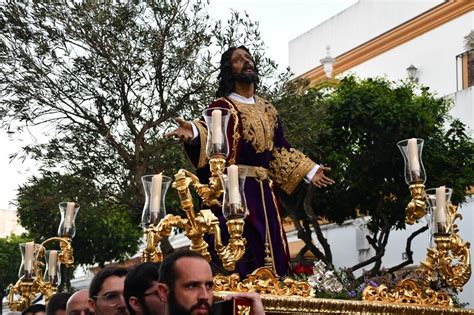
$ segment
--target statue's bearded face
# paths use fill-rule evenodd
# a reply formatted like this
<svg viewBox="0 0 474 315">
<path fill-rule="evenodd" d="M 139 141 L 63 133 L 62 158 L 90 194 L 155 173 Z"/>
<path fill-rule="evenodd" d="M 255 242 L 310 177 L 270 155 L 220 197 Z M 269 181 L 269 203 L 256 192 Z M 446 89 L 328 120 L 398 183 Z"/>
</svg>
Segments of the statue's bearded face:
<svg viewBox="0 0 474 315">
<path fill-rule="evenodd" d="M 258 83 L 258 75 L 255 70 L 254 62 L 252 56 L 248 52 L 243 49 L 236 49 L 232 54 L 231 58 L 232 70 L 233 77 L 236 82 L 249 83 Z"/>
</svg>

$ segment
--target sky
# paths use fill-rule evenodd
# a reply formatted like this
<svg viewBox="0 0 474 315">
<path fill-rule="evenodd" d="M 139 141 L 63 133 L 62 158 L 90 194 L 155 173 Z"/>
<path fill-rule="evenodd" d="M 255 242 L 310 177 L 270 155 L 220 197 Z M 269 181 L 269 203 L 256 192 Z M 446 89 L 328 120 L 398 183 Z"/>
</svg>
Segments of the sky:
<svg viewBox="0 0 474 315">
<path fill-rule="evenodd" d="M 288 46 L 290 41 L 313 28 L 357 2 L 357 0 L 210 0 L 209 14 L 215 19 L 220 19 L 224 22 L 230 18 L 230 9 L 243 13 L 246 12 L 253 21 L 258 21 L 262 38 L 267 47 L 266 55 L 276 61 L 282 70 L 288 66 Z M 0 129 L 0 209 L 12 209 L 16 207 L 9 202 L 15 199 L 17 187 L 25 183 L 27 179 L 36 173 L 37 167 L 33 161 L 22 162 L 18 160 L 10 162 L 9 155 L 15 153 L 23 146 L 29 143 L 31 138 L 27 135 L 14 139 L 9 139 L 5 131 Z"/>
<path fill-rule="evenodd" d="M 267 51 L 266 55 L 276 61 L 279 65 L 281 70 L 285 69 L 288 65 L 288 46 L 290 41 L 301 35 L 344 10 L 357 2 L 357 0 L 210 0 L 210 11 L 212 18 L 220 17 L 224 22 L 229 18 L 231 9 L 240 12 L 247 12 L 251 20 L 259 22 L 260 30 L 263 40 L 267 47 Z"/>
</svg>

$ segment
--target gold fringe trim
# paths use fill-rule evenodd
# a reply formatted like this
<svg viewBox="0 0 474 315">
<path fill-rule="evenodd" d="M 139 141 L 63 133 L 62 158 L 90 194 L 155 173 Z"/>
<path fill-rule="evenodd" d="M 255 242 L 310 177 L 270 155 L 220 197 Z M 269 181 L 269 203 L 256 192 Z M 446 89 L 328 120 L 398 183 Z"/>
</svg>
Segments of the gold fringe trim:
<svg viewBox="0 0 474 315">
<path fill-rule="evenodd" d="M 207 129 L 203 121 L 198 120 L 193 121 L 199 132 L 200 144 L 199 158 L 197 168 L 201 168 L 205 166 L 208 162 L 206 151 L 207 139 Z"/>
</svg>

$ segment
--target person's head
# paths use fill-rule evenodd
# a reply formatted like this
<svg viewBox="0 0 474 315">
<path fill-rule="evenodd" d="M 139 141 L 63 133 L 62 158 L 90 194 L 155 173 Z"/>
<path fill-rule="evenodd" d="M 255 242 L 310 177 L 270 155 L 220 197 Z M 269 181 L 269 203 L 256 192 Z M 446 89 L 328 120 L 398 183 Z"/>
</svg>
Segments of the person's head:
<svg viewBox="0 0 474 315">
<path fill-rule="evenodd" d="M 220 63 L 220 72 L 218 76 L 219 82 L 219 86 L 215 96 L 220 97 L 226 96 L 233 92 L 237 81 L 237 83 L 254 84 L 254 91 L 256 90 L 259 82 L 258 70 L 254 60 L 249 51 L 245 46 L 240 46 L 238 47 L 231 47 L 223 53 Z"/>
<path fill-rule="evenodd" d="M 174 315 L 187 314 L 210 314 L 212 311 L 211 306 L 213 302 L 213 281 L 212 272 L 209 264 L 203 256 L 195 252 L 188 250 L 179 250 L 165 257 L 161 265 L 160 272 L 160 282 L 164 284 L 158 287 L 160 295 L 167 304 L 169 313 Z"/>
<path fill-rule="evenodd" d="M 46 314 L 49 315 L 65 315 L 66 313 L 66 306 L 67 302 L 71 295 L 71 293 L 67 292 L 61 292 L 53 295 L 49 301 L 46 308 Z"/>
<path fill-rule="evenodd" d="M 98 272 L 92 279 L 89 289 L 89 296 L 88 303 L 90 312 L 92 312 L 98 315 L 107 314 L 128 314 L 128 312 L 123 296 L 124 281 L 128 271 L 124 268 L 118 267 L 108 267 Z"/>
<path fill-rule="evenodd" d="M 90 313 L 88 305 L 89 291 L 88 289 L 82 289 L 72 294 L 67 303 L 66 308 L 66 315 L 89 315 Z"/>
<path fill-rule="evenodd" d="M 22 311 L 22 315 L 45 315 L 46 313 L 46 309 L 45 305 L 41 304 L 33 304 Z"/>
<path fill-rule="evenodd" d="M 164 314 L 164 305 L 158 292 L 159 281 L 159 274 L 160 266 L 158 263 L 148 262 L 136 266 L 136 267 L 130 270 L 125 280 L 124 289 L 124 296 L 130 315 L 160 315 Z"/>
</svg>

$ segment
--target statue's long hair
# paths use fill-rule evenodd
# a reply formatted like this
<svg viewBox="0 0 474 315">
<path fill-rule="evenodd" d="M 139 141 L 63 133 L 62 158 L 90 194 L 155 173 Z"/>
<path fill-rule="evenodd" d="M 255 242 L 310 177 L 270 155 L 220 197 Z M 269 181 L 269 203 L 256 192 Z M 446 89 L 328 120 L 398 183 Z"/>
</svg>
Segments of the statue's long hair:
<svg viewBox="0 0 474 315">
<path fill-rule="evenodd" d="M 220 63 L 220 72 L 218 76 L 219 82 L 219 86 L 216 92 L 216 97 L 221 97 L 226 96 L 233 92 L 235 83 L 235 79 L 233 78 L 232 71 L 231 57 L 233 52 L 237 49 L 243 49 L 251 55 L 249 50 L 243 45 L 238 47 L 231 47 L 226 51 L 222 55 Z M 259 82 L 257 66 L 254 59 L 254 71 L 257 75 L 257 79 L 254 83 L 254 90 L 256 90 Z"/>
</svg>

